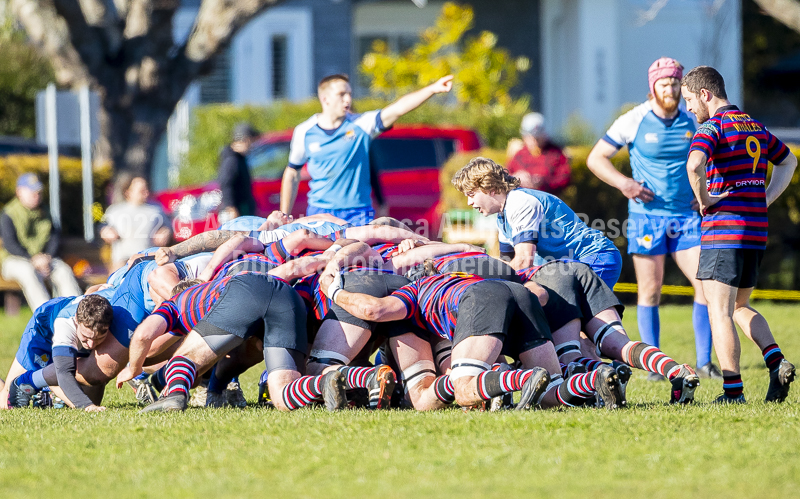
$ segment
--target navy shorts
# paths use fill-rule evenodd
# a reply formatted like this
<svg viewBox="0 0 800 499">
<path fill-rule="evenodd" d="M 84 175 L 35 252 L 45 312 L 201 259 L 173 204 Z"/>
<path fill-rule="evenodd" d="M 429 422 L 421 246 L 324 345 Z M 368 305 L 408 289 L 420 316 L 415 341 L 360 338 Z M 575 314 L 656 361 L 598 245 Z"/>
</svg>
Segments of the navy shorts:
<svg viewBox="0 0 800 499">
<path fill-rule="evenodd" d="M 758 249 L 728 248 L 715 249 L 711 248 L 701 248 L 698 271 L 696 276 L 698 280 L 712 280 L 738 288 L 754 288 L 757 283 L 760 264 L 766 250 Z"/>
</svg>

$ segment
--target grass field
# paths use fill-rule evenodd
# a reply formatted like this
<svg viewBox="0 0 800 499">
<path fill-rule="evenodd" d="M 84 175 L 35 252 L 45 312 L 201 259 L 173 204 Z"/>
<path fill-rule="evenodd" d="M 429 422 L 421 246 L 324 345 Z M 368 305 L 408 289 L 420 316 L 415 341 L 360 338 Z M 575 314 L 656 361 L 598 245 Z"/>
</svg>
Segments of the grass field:
<svg viewBox="0 0 800 499">
<path fill-rule="evenodd" d="M 329 413 L 311 408 L 288 414 L 251 407 L 245 410 L 189 410 L 181 414 L 138 414 L 131 390 L 108 389 L 105 403 L 111 410 L 98 415 L 69 410 L 0 412 L 0 498 L 15 497 L 425 497 L 696 497 L 713 498 L 794 496 L 800 483 L 799 383 L 783 406 L 762 403 L 769 378 L 756 346 L 743 342 L 743 375 L 748 406 L 720 407 L 709 404 L 721 391 L 721 382 L 702 381 L 695 406 L 669 407 L 667 383 L 646 383 L 644 374 L 636 372 L 628 388 L 629 410 L 614 412 L 591 410 L 486 413 L 451 410 L 427 414 L 410 411 Z M 679 361 L 695 363 L 689 306 L 662 307 L 662 348 Z M 800 307 L 762 303 L 756 306 L 766 315 L 787 357 L 800 360 Z M 0 315 L 0 366 L 5 376 L 27 317 L 10 318 Z M 255 399 L 257 373 L 253 369 L 242 378 L 248 399 Z M 624 322 L 632 337 L 637 338 L 635 308 L 630 306 Z"/>
</svg>

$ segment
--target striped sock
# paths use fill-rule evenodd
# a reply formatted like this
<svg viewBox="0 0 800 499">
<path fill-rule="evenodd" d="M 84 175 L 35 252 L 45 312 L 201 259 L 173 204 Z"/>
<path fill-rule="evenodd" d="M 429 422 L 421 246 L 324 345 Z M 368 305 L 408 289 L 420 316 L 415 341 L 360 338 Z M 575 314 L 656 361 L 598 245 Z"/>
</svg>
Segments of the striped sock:
<svg viewBox="0 0 800 499">
<path fill-rule="evenodd" d="M 655 372 L 670 379 L 680 370 L 680 365 L 657 348 L 642 342 L 633 342 L 633 344 L 628 350 L 628 356 L 627 363 L 632 366 L 650 372 Z"/>
<path fill-rule="evenodd" d="M 304 376 L 287 385 L 282 392 L 282 397 L 284 404 L 288 409 L 293 410 L 307 405 L 311 402 L 322 398 L 322 393 L 320 383 L 323 376 Z"/>
<path fill-rule="evenodd" d="M 743 392 L 743 384 L 742 379 L 740 374 L 736 374 L 734 375 L 723 375 L 723 389 L 726 396 L 730 398 L 735 398 L 740 396 Z"/>
<path fill-rule="evenodd" d="M 595 395 L 594 389 L 597 372 L 596 370 L 585 374 L 574 375 L 559 385 L 556 394 L 560 404 L 572 407 L 584 405 Z"/>
<path fill-rule="evenodd" d="M 167 386 L 166 377 L 166 365 L 160 368 L 154 373 L 150 377 L 150 381 L 152 386 L 160 393 Z"/>
<path fill-rule="evenodd" d="M 345 375 L 346 381 L 346 389 L 363 388 L 368 388 L 369 381 L 376 371 L 376 367 L 355 367 L 343 366 L 336 369 Z"/>
<path fill-rule="evenodd" d="M 439 377 L 434 381 L 434 392 L 437 398 L 444 403 L 451 404 L 456 401 L 455 400 L 454 388 L 448 374 L 443 376 Z"/>
<path fill-rule="evenodd" d="M 607 363 L 584 357 L 580 357 L 573 362 L 579 362 L 587 368 L 587 371 L 592 371 Z"/>
<path fill-rule="evenodd" d="M 167 396 L 178 393 L 182 393 L 187 396 L 194 382 L 196 374 L 196 366 L 190 359 L 180 356 L 175 356 L 167 363 L 165 376 L 167 385 Z"/>
<path fill-rule="evenodd" d="M 780 348 L 777 344 L 771 344 L 762 350 L 763 357 L 766 364 L 769 370 L 772 371 L 778 367 L 780 363 L 784 358 Z"/>
<path fill-rule="evenodd" d="M 492 364 L 491 368 L 491 371 L 499 372 L 503 372 L 507 371 L 511 369 L 510 365 L 504 362 L 500 363 L 496 363 Z"/>
<path fill-rule="evenodd" d="M 516 369 L 506 371 L 501 373 L 492 371 L 486 371 L 479 374 L 476 378 L 479 396 L 485 400 L 490 400 L 494 397 L 508 393 L 519 391 L 530 376 L 534 370 L 524 370 Z"/>
</svg>

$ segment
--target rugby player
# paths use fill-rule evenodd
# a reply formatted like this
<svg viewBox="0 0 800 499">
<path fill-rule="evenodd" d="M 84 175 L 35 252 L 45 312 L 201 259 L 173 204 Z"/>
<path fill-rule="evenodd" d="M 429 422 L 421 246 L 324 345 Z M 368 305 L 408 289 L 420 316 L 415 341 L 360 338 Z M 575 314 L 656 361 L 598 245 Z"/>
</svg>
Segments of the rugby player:
<svg viewBox="0 0 800 499">
<path fill-rule="evenodd" d="M 653 62 L 648 71 L 649 93 L 647 101 L 619 117 L 594 147 L 587 158 L 587 167 L 606 183 L 618 189 L 628 198 L 629 217 L 627 225 L 628 253 L 632 255 L 638 288 L 637 322 L 642 341 L 656 347 L 660 345 L 659 305 L 664 273 L 665 255 L 670 254 L 695 290 L 692 316 L 695 338 L 698 375 L 721 380 L 721 373 L 711 361 L 711 332 L 707 307 L 701 284 L 696 278 L 700 249 L 700 218 L 696 210 L 697 206 L 686 171 L 687 156 L 696 125 L 690 114 L 680 108 L 680 82 L 684 67 L 674 59 L 663 57 Z M 632 179 L 617 170 L 610 160 L 624 145 L 629 147 Z M 656 381 L 664 379 L 659 373 L 651 373 L 647 380 Z"/>
<path fill-rule="evenodd" d="M 387 322 L 414 318 L 419 325 L 453 343 L 451 358 L 452 371 L 449 378 L 458 404 L 467 407 L 483 404 L 495 397 L 521 390 L 521 398 L 517 409 L 527 409 L 538 403 L 547 408 L 562 405 L 580 405 L 597 394 L 609 409 L 623 407 L 624 403 L 616 372 L 608 366 L 602 366 L 599 371 L 572 376 L 568 383 L 561 383 L 561 371 L 544 314 L 538 301 L 522 285 L 500 280 L 485 280 L 471 275 L 445 274 L 426 277 L 403 287 L 383 299 L 343 290 L 341 274 L 329 265 L 321 279 L 321 287 L 332 301 L 349 313 L 366 321 Z M 489 369 L 501 353 L 519 359 L 525 368 L 500 372 Z"/>
<path fill-rule="evenodd" d="M 790 184 L 798 160 L 786 146 L 760 123 L 728 101 L 723 78 L 713 67 L 698 66 L 685 75 L 681 82 L 681 91 L 689 111 L 694 113 L 700 125 L 692 141 L 687 166 L 689 180 L 703 215 L 700 256 L 697 277 L 702 283 L 705 296 L 708 301 L 714 346 L 722 369 L 724 393 L 716 400 L 721 403 L 745 403 L 740 372 L 740 345 L 734 322 L 761 350 L 770 373 L 770 382 L 765 401 L 783 402 L 795 377 L 795 366 L 785 359 L 772 334 L 765 318 L 750 305 L 749 298 L 757 282 L 759 268 L 767 243 L 767 209 Z M 774 165 L 769 185 L 766 180 L 769 161 Z"/>
<path fill-rule="evenodd" d="M 560 199 L 550 194 L 531 189 L 519 188 L 520 181 L 509 174 L 505 168 L 486 158 L 476 157 L 454 175 L 452 182 L 456 188 L 468 198 L 468 204 L 486 216 L 497 214 L 501 255 L 510 259 L 510 265 L 516 270 L 536 265 L 535 257 L 540 257 L 539 261 L 565 258 L 574 259 L 587 264 L 612 288 L 619 278 L 622 262 L 620 253 L 611 241 L 598 231 L 590 228 Z"/>
</svg>

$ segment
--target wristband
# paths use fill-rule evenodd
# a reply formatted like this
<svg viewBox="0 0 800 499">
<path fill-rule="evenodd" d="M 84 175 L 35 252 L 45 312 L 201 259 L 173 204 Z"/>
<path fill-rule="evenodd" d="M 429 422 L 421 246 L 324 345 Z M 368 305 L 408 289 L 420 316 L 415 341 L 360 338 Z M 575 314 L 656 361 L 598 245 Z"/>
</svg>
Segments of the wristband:
<svg viewBox="0 0 800 499">
<path fill-rule="evenodd" d="M 342 290 L 342 278 L 341 273 L 336 273 L 333 280 L 329 286 L 326 294 L 333 300 L 336 292 Z"/>
<path fill-rule="evenodd" d="M 333 244 L 326 250 L 324 251 L 331 251 L 336 252 L 344 247 L 338 244 Z"/>
</svg>

